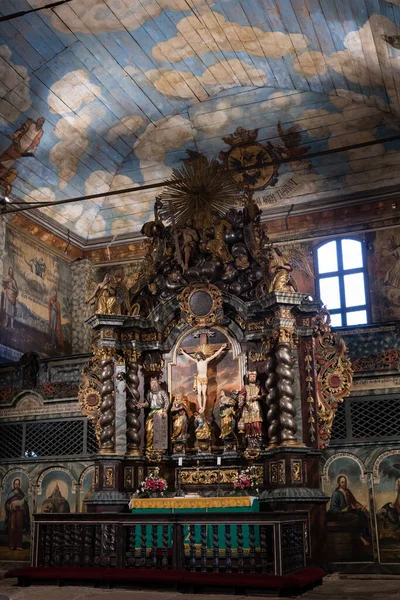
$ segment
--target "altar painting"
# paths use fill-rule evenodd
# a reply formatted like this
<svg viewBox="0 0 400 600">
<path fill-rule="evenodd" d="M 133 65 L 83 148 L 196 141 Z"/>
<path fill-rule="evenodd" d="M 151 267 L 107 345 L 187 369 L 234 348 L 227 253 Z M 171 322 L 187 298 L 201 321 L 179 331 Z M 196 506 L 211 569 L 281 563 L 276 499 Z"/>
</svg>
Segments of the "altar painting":
<svg viewBox="0 0 400 600">
<path fill-rule="evenodd" d="M 379 466 L 377 481 L 374 485 L 374 496 L 376 520 L 377 525 L 379 561 L 382 563 L 400 563 L 400 456 L 398 453 L 385 457 Z"/>
<path fill-rule="evenodd" d="M 192 414 L 201 408 L 199 404 L 199 388 L 202 383 L 202 379 L 198 374 L 198 365 L 194 356 L 202 353 L 208 361 L 206 373 L 207 380 L 206 389 L 206 400 L 204 413 L 207 418 L 212 417 L 221 389 L 229 393 L 235 390 L 240 390 L 243 386 L 242 367 L 240 357 L 235 355 L 231 342 L 222 330 L 215 328 L 210 329 L 194 330 L 183 339 L 176 350 L 175 362 L 170 365 L 170 383 L 169 387 L 172 397 L 180 393 L 187 397 Z"/>
<path fill-rule="evenodd" d="M 333 562 L 361 562 L 373 560 L 373 555 L 371 533 L 371 522 L 369 508 L 368 490 L 367 483 L 364 479 L 360 464 L 350 457 L 346 456 L 341 456 L 331 462 L 324 480 L 323 491 L 329 496 L 330 500 L 327 505 L 327 544 L 329 560 Z"/>
<path fill-rule="evenodd" d="M 0 560 L 15 561 L 30 561 L 32 497 L 29 492 L 29 482 L 27 474 L 21 471 L 13 471 L 7 475 L 3 484 L 3 492 L 0 511 Z"/>
</svg>

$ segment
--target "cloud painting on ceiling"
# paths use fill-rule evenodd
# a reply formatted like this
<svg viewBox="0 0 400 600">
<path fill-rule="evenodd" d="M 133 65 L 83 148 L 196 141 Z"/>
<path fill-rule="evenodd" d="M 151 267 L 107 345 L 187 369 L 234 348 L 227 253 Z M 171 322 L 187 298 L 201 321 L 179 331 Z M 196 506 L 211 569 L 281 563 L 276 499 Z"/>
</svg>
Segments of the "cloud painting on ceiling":
<svg viewBox="0 0 400 600">
<path fill-rule="evenodd" d="M 313 153 L 391 137 L 398 132 L 400 101 L 400 1 L 368 3 L 363 0 L 344 0 L 339 4 L 325 0 L 316 0 L 310 12 L 306 0 L 269 1 L 263 5 L 255 0 L 207 0 L 73 0 L 61 6 L 0 23 L 0 183 L 2 191 L 29 202 L 51 201 L 154 183 L 168 178 L 173 168 L 181 166 L 189 151 L 217 157 L 234 165 L 261 155 L 268 161 L 278 157 L 294 159 L 278 167 L 268 166 L 259 174 L 250 172 L 256 197 L 266 212 L 287 206 L 333 199 L 398 183 L 399 141 L 381 143 L 306 160 L 304 150 Z M 156 191 L 147 190 L 41 209 L 45 216 L 86 239 L 137 232 L 150 215 Z M 230 143 L 238 131 L 258 132 L 244 154 Z M 20 0 L 18 10 L 42 7 L 46 0 Z M 10 2 L 1 14 L 13 11 Z"/>
</svg>

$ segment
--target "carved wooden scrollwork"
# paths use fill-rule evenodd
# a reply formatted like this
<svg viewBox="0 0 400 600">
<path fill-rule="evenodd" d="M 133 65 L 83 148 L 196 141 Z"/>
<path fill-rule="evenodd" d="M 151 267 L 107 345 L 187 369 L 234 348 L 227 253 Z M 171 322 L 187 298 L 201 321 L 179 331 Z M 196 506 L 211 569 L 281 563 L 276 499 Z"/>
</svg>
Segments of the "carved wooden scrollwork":
<svg viewBox="0 0 400 600">
<path fill-rule="evenodd" d="M 223 316 L 222 305 L 222 297 L 221 292 L 217 286 L 209 283 L 193 283 L 184 288 L 184 289 L 178 297 L 182 313 L 182 317 L 189 325 L 203 327 L 209 327 L 221 322 Z"/>
<path fill-rule="evenodd" d="M 350 360 L 347 356 L 347 348 L 343 339 L 331 331 L 325 314 L 322 319 L 315 326 L 315 356 L 317 376 L 317 391 L 318 411 L 317 418 L 319 447 L 324 448 L 328 446 L 335 414 L 338 404 L 344 400 L 349 395 L 352 382 L 353 371 Z"/>
</svg>

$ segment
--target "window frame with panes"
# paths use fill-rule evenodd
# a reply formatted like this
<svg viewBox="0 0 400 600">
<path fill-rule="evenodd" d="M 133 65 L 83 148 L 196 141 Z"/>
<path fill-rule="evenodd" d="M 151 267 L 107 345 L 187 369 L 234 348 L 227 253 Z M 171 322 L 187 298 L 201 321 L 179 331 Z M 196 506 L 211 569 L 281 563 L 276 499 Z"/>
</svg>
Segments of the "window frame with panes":
<svg viewBox="0 0 400 600">
<path fill-rule="evenodd" d="M 316 277 L 316 290 L 317 296 L 327 307 L 332 319 L 332 327 L 357 327 L 370 324 L 371 318 L 367 264 L 366 245 L 365 240 L 351 236 L 344 236 L 325 240 L 313 248 L 315 252 L 314 260 Z M 364 297 L 364 303 L 353 305 L 347 302 L 346 291 L 350 289 L 346 284 L 346 276 L 359 275 L 361 273 L 363 277 Z M 361 262 L 361 266 L 357 266 L 352 268 L 346 268 L 346 261 L 344 257 L 347 253 L 343 253 L 343 242 L 347 241 L 359 243 Z M 330 279 L 337 278 L 338 284 L 338 291 L 337 298 L 340 305 L 332 307 L 321 292 L 321 281 Z M 320 250 L 329 244 L 335 244 L 336 256 L 334 263 L 335 269 L 320 272 Z M 366 317 L 365 322 L 352 322 L 348 323 L 348 317 L 351 313 L 364 312 Z M 340 324 L 335 316 L 340 315 L 341 322 Z"/>
</svg>

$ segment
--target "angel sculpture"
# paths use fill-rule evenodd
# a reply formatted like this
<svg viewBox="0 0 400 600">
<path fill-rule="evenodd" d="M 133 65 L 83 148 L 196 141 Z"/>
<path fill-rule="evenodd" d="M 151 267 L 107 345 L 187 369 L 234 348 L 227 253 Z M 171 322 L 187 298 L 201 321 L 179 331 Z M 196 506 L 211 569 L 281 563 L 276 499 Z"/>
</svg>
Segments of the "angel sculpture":
<svg viewBox="0 0 400 600">
<path fill-rule="evenodd" d="M 314 278 L 314 276 L 307 252 L 303 247 L 296 245 L 285 246 L 284 251 L 280 249 L 271 246 L 269 250 L 269 274 L 270 280 L 268 292 L 280 291 L 283 292 L 298 292 L 299 290 L 297 283 L 292 273 L 293 269 L 303 270 L 309 276 Z"/>
<path fill-rule="evenodd" d="M 89 297 L 86 301 L 86 303 L 94 306 L 96 314 L 129 314 L 130 309 L 129 296 L 128 291 L 123 281 L 122 275 L 118 273 L 114 275 L 106 273 L 101 283 L 98 283 Z"/>
</svg>

